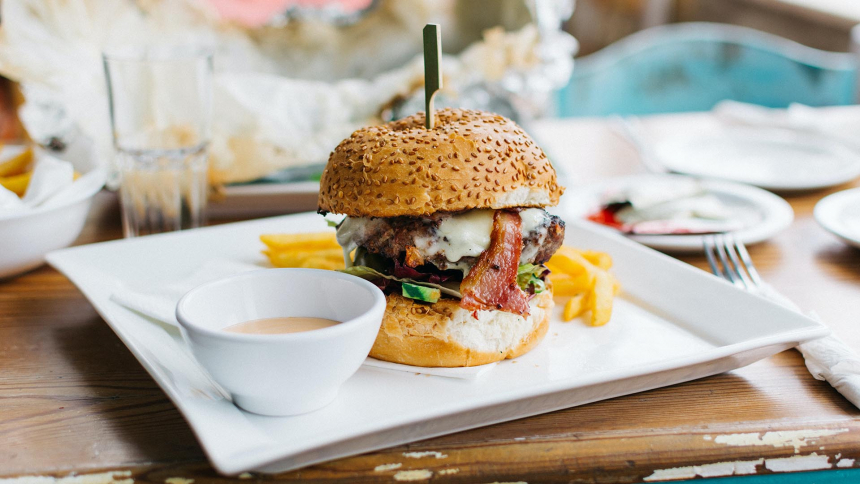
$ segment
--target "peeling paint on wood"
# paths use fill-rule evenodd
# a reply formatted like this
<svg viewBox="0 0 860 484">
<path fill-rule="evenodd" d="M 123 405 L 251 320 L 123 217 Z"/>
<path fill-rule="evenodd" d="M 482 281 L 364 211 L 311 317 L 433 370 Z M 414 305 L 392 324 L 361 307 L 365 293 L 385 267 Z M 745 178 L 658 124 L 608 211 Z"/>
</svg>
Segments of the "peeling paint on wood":
<svg viewBox="0 0 860 484">
<path fill-rule="evenodd" d="M 446 469 L 443 469 L 436 472 L 440 475 L 451 475 L 456 474 L 460 472 L 459 468 L 450 468 Z"/>
<path fill-rule="evenodd" d="M 656 470 L 650 475 L 644 478 L 644 481 L 661 481 L 670 480 L 691 479 L 698 476 L 706 478 L 711 477 L 720 477 L 738 475 L 747 475 L 756 473 L 756 466 L 760 465 L 764 463 L 764 458 L 756 460 L 747 461 L 721 462 L 696 466 L 689 466 Z"/>
<path fill-rule="evenodd" d="M 63 477 L 43 476 L 38 475 L 17 477 L 4 479 L 0 479 L 0 484 L 133 484 L 130 471 L 114 471 L 110 472 L 91 474 L 71 475 Z"/>
<path fill-rule="evenodd" d="M 828 455 L 819 455 L 814 452 L 805 456 L 794 456 L 786 458 L 779 458 L 767 459 L 765 463 L 765 467 L 772 472 L 793 472 L 802 471 L 819 470 L 831 468 Z"/>
<path fill-rule="evenodd" d="M 402 467 L 402 463 L 391 463 L 387 464 L 377 465 L 374 469 L 375 472 L 381 472 L 398 469 L 398 468 Z"/>
<path fill-rule="evenodd" d="M 431 456 L 437 459 L 443 459 L 448 457 L 448 455 L 439 452 L 433 451 L 427 451 L 423 452 L 408 452 L 401 454 L 408 458 L 420 458 L 427 457 Z"/>
<path fill-rule="evenodd" d="M 813 453 L 806 455 L 798 455 L 782 458 L 759 459 L 755 461 L 722 462 L 695 466 L 689 466 L 655 470 L 652 474 L 643 479 L 648 482 L 688 479 L 699 477 L 704 478 L 756 474 L 758 465 L 763 465 L 768 470 L 775 473 L 820 470 L 828 469 L 834 467 L 853 467 L 854 459 L 841 459 L 835 465 L 831 465 L 829 456 Z"/>
<path fill-rule="evenodd" d="M 850 430 L 844 427 L 843 429 L 825 430 L 817 430 L 813 429 L 786 431 L 779 431 L 767 432 L 762 435 L 759 433 L 745 433 L 718 435 L 714 440 L 715 443 L 723 444 L 731 446 L 761 446 L 784 447 L 793 447 L 796 454 L 799 453 L 801 447 L 815 444 L 815 440 L 821 437 L 834 435 L 846 432 Z"/>
<path fill-rule="evenodd" d="M 164 480 L 165 484 L 193 484 L 195 479 L 191 479 L 179 477 L 171 477 Z"/>
<path fill-rule="evenodd" d="M 427 480 L 431 478 L 433 474 L 430 470 L 422 469 L 420 470 L 412 470 L 398 471 L 394 476 L 395 481 L 412 481 Z"/>
</svg>

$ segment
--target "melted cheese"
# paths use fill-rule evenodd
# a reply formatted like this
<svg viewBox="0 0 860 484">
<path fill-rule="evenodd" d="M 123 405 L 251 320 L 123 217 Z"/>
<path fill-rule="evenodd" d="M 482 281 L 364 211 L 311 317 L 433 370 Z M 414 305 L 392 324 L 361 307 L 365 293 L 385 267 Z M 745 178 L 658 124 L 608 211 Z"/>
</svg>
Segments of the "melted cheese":
<svg viewBox="0 0 860 484">
<path fill-rule="evenodd" d="M 338 227 L 336 233 L 336 239 L 339 245 L 341 245 L 347 254 L 356 248 L 356 240 L 360 239 L 370 219 L 362 218 L 345 217 L 341 224 Z"/>
<path fill-rule="evenodd" d="M 445 258 L 451 263 L 449 267 L 468 270 L 471 265 L 465 262 L 457 263 L 464 257 L 477 257 L 490 246 L 494 210 L 486 209 L 477 209 L 444 218 L 434 234 L 415 236 L 414 244 L 425 257 L 430 257 L 444 251 Z M 520 211 L 523 239 L 540 230 L 538 243 L 523 251 L 521 262 L 531 260 L 545 237 L 549 216 L 543 209 L 533 208 Z M 337 229 L 337 242 L 344 247 L 345 255 L 356 248 L 356 240 L 363 240 L 365 232 L 384 219 L 353 218 L 347 217 Z"/>
<path fill-rule="evenodd" d="M 454 262 L 466 256 L 477 257 L 489 247 L 493 223 L 493 210 L 473 210 L 468 212 L 450 217 L 442 222 L 437 232 L 438 236 L 434 253 L 444 249 L 446 257 L 449 261 Z"/>
<path fill-rule="evenodd" d="M 543 226 L 547 222 L 548 214 L 543 209 L 533 208 L 527 209 L 520 212 L 522 223 L 522 234 L 525 239 L 530 233 Z"/>
<path fill-rule="evenodd" d="M 489 247 L 493 223 L 493 210 L 473 210 L 449 217 L 442 222 L 437 232 L 437 237 L 432 238 L 421 238 L 419 248 L 424 253 L 431 256 L 444 250 L 447 261 L 454 263 L 467 256 L 477 257 Z M 524 238 L 534 231 L 544 227 L 549 216 L 544 210 L 535 208 L 521 211 L 522 233 Z M 522 260 L 528 260 L 533 254 L 524 254 Z M 538 249 L 536 245 L 533 252 Z"/>
</svg>

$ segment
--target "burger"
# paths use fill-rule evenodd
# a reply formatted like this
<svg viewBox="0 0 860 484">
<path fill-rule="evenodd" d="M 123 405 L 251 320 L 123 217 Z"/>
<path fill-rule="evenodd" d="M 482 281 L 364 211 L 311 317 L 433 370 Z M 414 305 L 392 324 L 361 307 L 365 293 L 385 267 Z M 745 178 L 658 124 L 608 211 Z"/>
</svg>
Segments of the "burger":
<svg viewBox="0 0 860 484">
<path fill-rule="evenodd" d="M 536 346 L 546 333 L 553 304 L 552 291 L 544 265 L 564 241 L 564 222 L 543 209 L 557 204 L 563 190 L 546 155 L 521 128 L 509 119 L 492 113 L 460 109 L 437 110 L 435 128 L 426 130 L 424 112 L 388 124 L 359 129 L 335 148 L 320 179 L 319 212 L 346 215 L 337 225 L 337 240 L 344 250 L 347 272 L 374 282 L 387 295 L 387 308 L 370 356 L 385 361 L 427 367 L 456 367 L 480 365 L 522 355 Z"/>
</svg>

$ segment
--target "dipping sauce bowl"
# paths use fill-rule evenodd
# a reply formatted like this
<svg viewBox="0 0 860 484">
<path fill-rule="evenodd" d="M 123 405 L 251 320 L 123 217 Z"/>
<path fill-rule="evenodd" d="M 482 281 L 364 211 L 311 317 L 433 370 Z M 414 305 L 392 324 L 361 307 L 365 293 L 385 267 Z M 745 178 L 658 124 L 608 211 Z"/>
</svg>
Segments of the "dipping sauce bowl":
<svg viewBox="0 0 860 484">
<path fill-rule="evenodd" d="M 380 327 L 386 304 L 384 293 L 373 284 L 360 278 L 335 271 L 308 269 L 264 269 L 240 274 L 204 284 L 186 293 L 178 303 L 176 313 L 183 335 L 194 356 L 216 381 L 230 393 L 235 404 L 248 411 L 262 415 L 281 416 L 301 414 L 322 408 L 334 400 L 341 385 L 356 372 L 369 353 Z M 247 334 L 227 332 L 223 328 L 245 321 L 278 317 L 312 317 L 336 320 L 342 323 L 326 328 L 288 334 Z"/>
</svg>

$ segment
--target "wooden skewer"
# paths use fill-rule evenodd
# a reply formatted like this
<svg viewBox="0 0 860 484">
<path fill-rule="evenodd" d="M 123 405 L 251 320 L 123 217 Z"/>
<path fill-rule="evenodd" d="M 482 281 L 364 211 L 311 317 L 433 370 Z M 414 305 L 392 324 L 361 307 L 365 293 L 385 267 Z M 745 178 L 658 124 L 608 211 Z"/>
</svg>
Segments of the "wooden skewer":
<svg viewBox="0 0 860 484">
<path fill-rule="evenodd" d="M 443 84 L 441 70 L 441 34 L 439 24 L 427 24 L 423 30 L 424 61 L 425 75 L 425 127 L 433 130 L 435 123 L 434 97 Z"/>
</svg>

